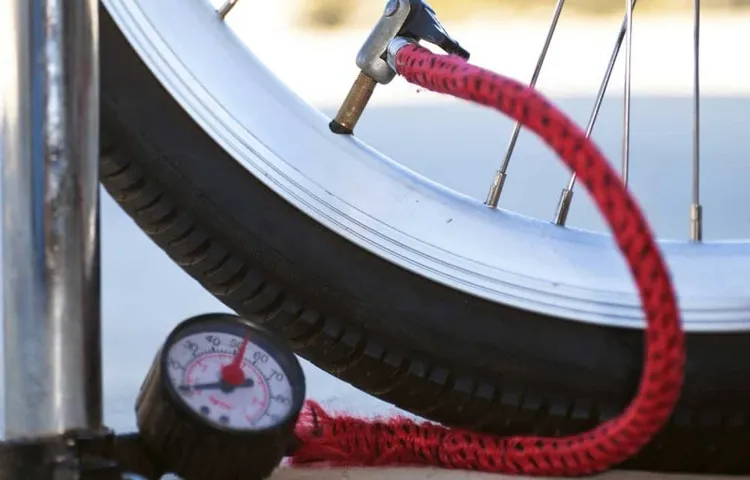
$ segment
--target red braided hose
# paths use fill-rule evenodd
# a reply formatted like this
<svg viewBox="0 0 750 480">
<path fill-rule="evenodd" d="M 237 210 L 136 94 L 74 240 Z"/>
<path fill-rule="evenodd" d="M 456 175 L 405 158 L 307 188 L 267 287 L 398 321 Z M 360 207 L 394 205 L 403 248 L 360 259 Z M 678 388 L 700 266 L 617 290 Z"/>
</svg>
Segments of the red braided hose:
<svg viewBox="0 0 750 480">
<path fill-rule="evenodd" d="M 350 465 L 426 464 L 501 473 L 520 473 L 534 475 L 581 475 L 603 471 L 633 456 L 663 427 L 673 410 L 681 392 L 685 359 L 684 338 L 674 293 L 665 264 L 642 212 L 606 159 L 581 129 L 537 92 L 516 81 L 472 65 L 456 56 L 437 55 L 418 45 L 409 45 L 400 49 L 396 57 L 396 71 L 410 82 L 433 91 L 450 95 L 496 109 L 518 121 L 545 141 L 580 179 L 605 217 L 635 279 L 647 319 L 645 361 L 639 389 L 634 399 L 620 415 L 584 433 L 560 438 L 521 436 L 503 438 L 403 419 L 367 421 L 345 416 L 334 418 L 310 401 L 299 422 L 297 432 L 304 445 L 293 458 L 293 463 L 326 462 Z"/>
</svg>

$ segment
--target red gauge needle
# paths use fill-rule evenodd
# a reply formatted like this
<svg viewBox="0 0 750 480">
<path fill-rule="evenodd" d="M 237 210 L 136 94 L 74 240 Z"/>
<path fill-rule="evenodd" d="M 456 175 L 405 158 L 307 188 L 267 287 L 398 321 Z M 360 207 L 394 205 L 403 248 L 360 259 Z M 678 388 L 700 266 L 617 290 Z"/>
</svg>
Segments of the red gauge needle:
<svg viewBox="0 0 750 480">
<path fill-rule="evenodd" d="M 249 334 L 242 342 L 235 355 L 232 362 L 222 367 L 221 374 L 221 380 L 234 387 L 241 386 L 245 381 L 245 375 L 241 367 L 241 366 L 249 340 Z"/>
</svg>

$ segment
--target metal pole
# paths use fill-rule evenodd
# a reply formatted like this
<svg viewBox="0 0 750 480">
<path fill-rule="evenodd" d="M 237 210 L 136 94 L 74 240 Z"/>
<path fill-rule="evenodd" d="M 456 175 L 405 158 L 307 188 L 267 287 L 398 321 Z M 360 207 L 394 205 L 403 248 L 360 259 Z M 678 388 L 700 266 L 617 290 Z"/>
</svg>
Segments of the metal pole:
<svg viewBox="0 0 750 480">
<path fill-rule="evenodd" d="M 6 23 L 2 45 L 5 49 L 4 154 L 2 186 L 3 204 L 3 238 L 5 413 L 6 438 L 18 439 L 60 434 L 74 430 L 98 430 L 102 427 L 98 182 L 99 78 L 98 47 L 98 9 L 97 0 L 3 0 L 0 15 Z"/>
</svg>

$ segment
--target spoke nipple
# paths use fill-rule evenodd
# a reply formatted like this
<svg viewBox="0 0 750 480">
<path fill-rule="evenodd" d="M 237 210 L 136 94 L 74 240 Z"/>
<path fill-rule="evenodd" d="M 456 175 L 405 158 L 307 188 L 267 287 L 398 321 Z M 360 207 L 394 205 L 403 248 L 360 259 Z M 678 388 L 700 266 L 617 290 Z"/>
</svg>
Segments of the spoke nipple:
<svg viewBox="0 0 750 480">
<path fill-rule="evenodd" d="M 559 226 L 564 226 L 567 220 L 568 215 L 572 201 L 574 191 L 571 189 L 566 188 L 562 190 L 555 215 L 554 223 Z"/>
<path fill-rule="evenodd" d="M 338 111 L 333 121 L 330 122 L 329 127 L 333 133 L 351 135 L 353 132 L 374 92 L 377 82 L 373 79 L 362 72 L 360 72 L 344 101 Z"/>
<path fill-rule="evenodd" d="M 690 215 L 690 240 L 698 242 L 702 241 L 702 206 L 699 204 L 691 204 Z"/>
<path fill-rule="evenodd" d="M 217 12 L 219 16 L 222 20 L 226 18 L 226 17 L 230 12 L 236 5 L 238 2 L 238 0 L 226 0 L 224 3 Z"/>
<path fill-rule="evenodd" d="M 498 170 L 496 172 L 485 202 L 486 205 L 492 208 L 496 208 L 498 205 L 500 196 L 501 196 L 504 185 L 507 175 L 505 172 Z"/>
</svg>

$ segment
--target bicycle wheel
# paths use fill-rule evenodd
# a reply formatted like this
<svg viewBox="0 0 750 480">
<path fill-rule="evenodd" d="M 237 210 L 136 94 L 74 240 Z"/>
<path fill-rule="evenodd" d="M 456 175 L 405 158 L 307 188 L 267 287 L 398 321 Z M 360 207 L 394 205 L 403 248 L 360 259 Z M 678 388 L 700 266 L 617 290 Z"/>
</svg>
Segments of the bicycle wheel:
<svg viewBox="0 0 750 480">
<path fill-rule="evenodd" d="M 286 338 L 298 354 L 346 381 L 401 408 L 441 422 L 494 432 L 551 434 L 581 431 L 617 414 L 635 393 L 642 361 L 642 315 L 634 285 L 610 237 L 496 210 L 435 184 L 389 160 L 355 138 L 331 135 L 327 120 L 279 83 L 226 27 L 206 0 L 105 0 L 101 15 L 102 137 L 101 181 L 120 205 L 171 258 L 215 296 L 237 312 L 262 314 L 267 327 Z M 750 286 L 744 279 L 750 271 L 750 243 L 662 242 L 661 246 L 672 271 L 688 336 L 687 381 L 677 410 L 665 431 L 626 467 L 657 470 L 749 472 L 750 462 L 742 447 L 750 442 L 750 390 L 744 382 L 750 372 L 750 315 L 746 307 Z"/>
</svg>

